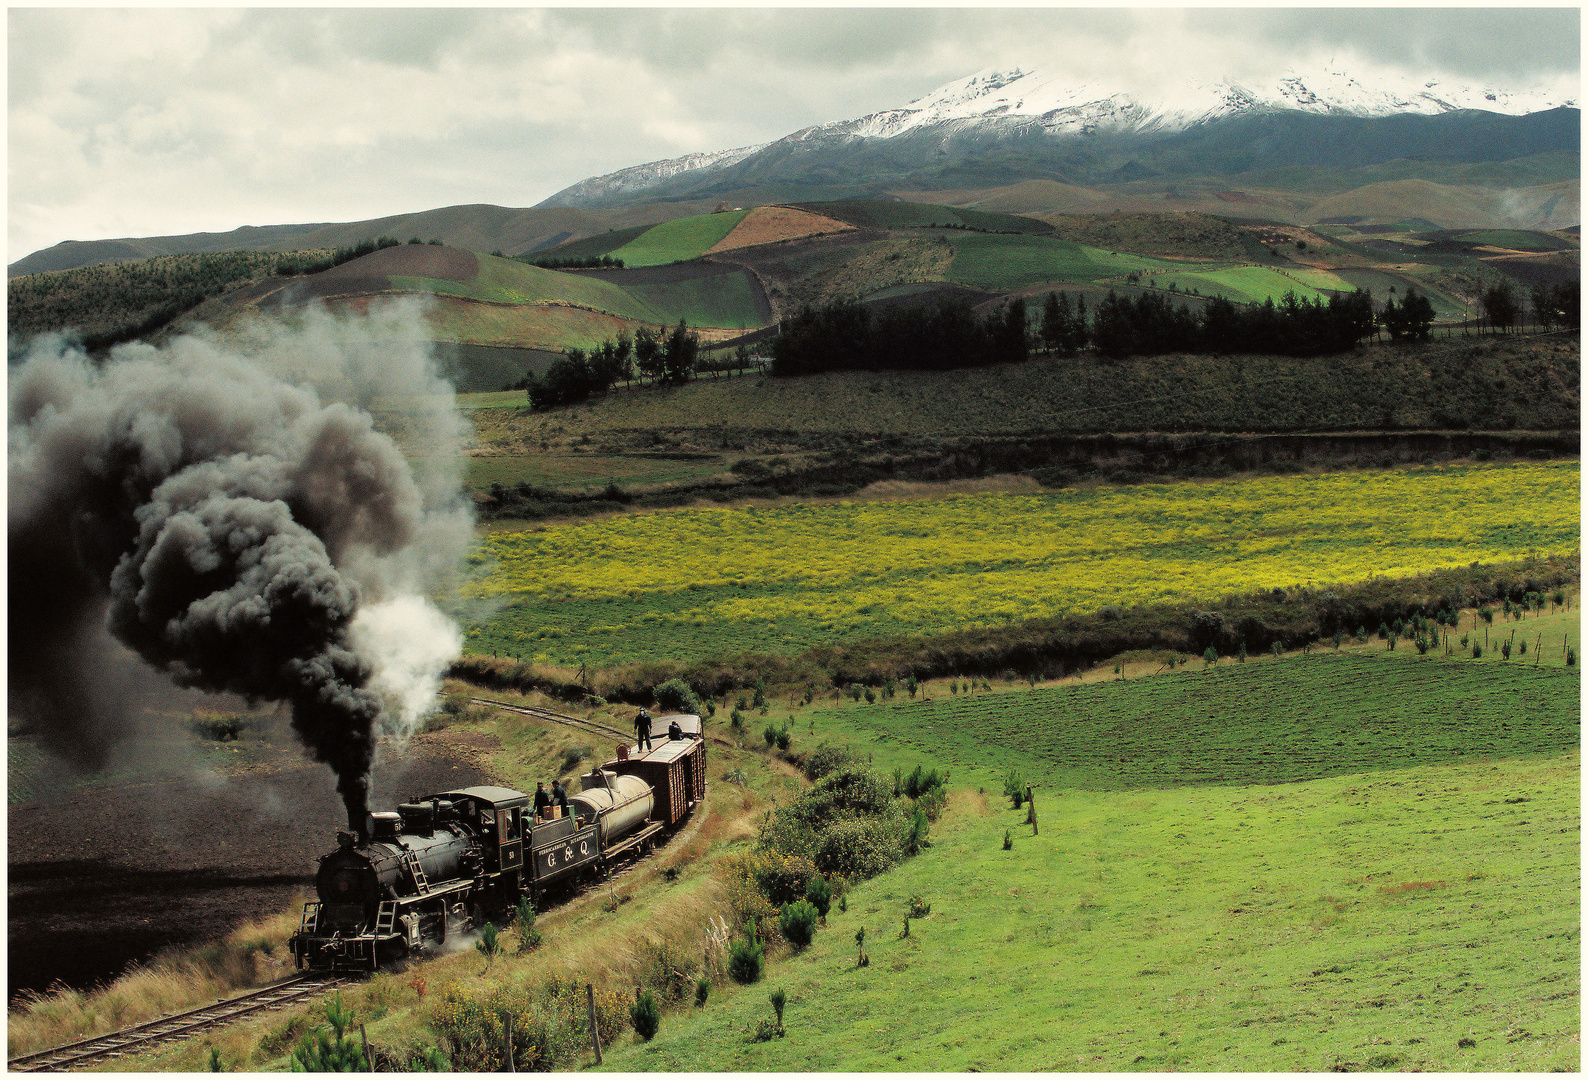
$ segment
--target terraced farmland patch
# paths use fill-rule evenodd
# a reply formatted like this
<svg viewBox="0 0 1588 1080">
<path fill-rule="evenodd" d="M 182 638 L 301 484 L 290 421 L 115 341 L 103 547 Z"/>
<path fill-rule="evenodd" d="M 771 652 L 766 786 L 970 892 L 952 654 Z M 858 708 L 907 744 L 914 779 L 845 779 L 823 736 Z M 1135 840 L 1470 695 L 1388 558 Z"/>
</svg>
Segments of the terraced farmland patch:
<svg viewBox="0 0 1588 1080">
<path fill-rule="evenodd" d="M 1184 264 L 1126 252 L 1114 252 L 1047 237 L 972 233 L 946 233 L 955 255 L 947 274 L 948 280 L 975 287 L 1004 291 L 1050 282 L 1090 282 L 1105 278 L 1122 277 L 1133 272 L 1160 273 L 1183 268 Z"/>
<path fill-rule="evenodd" d="M 693 660 L 745 651 L 792 653 L 820 644 L 903 634 L 930 634 L 1124 605 L 1207 598 L 1263 588 L 1405 576 L 1473 561 L 1504 561 L 1529 553 L 1575 553 L 1578 543 L 1578 466 L 1560 463 L 1281 477 L 1022 495 L 986 494 L 942 499 L 669 511 L 490 534 L 470 557 L 481 575 L 466 595 L 504 605 L 495 616 L 469 630 L 468 649 L 554 662 L 610 664 L 639 659 Z"/>
<path fill-rule="evenodd" d="M 697 258 L 726 237 L 747 215 L 749 211 L 729 211 L 721 213 L 678 219 L 656 225 L 610 254 L 630 267 L 646 267 Z"/>
</svg>

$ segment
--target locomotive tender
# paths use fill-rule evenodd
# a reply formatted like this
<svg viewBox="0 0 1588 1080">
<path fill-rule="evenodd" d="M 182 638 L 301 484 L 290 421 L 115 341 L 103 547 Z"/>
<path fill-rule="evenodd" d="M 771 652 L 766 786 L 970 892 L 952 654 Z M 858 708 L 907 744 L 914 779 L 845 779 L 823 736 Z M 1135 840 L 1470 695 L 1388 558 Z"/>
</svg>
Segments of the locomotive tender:
<svg viewBox="0 0 1588 1080">
<path fill-rule="evenodd" d="M 705 747 L 699 716 L 675 715 L 652 718 L 653 733 L 678 722 L 683 739 L 656 737 L 649 752 L 619 745 L 616 757 L 581 777 L 581 791 L 570 795 L 568 817 L 535 819 L 528 794 L 504 787 L 480 786 L 439 793 L 399 805 L 396 812 L 370 813 L 362 836 L 339 832 L 337 850 L 321 857 L 316 880 L 317 900 L 306 902 L 299 930 L 289 942 L 299 968 L 369 970 L 446 942 L 450 936 L 511 910 L 525 895 L 538 904 L 547 888 L 581 876 L 604 874 L 617 857 L 649 850 L 659 833 L 677 827 L 705 796 Z"/>
</svg>

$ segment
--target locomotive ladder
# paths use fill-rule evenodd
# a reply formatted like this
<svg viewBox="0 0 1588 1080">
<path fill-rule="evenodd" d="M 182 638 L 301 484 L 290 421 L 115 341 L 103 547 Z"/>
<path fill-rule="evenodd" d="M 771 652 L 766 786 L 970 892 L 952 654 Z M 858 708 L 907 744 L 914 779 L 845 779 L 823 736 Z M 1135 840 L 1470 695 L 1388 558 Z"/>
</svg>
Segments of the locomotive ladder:
<svg viewBox="0 0 1588 1080">
<path fill-rule="evenodd" d="M 428 880 L 416 855 L 413 851 L 404 849 L 401 858 L 402 865 L 407 869 L 414 882 L 417 893 L 422 896 L 429 894 L 430 890 Z"/>
</svg>

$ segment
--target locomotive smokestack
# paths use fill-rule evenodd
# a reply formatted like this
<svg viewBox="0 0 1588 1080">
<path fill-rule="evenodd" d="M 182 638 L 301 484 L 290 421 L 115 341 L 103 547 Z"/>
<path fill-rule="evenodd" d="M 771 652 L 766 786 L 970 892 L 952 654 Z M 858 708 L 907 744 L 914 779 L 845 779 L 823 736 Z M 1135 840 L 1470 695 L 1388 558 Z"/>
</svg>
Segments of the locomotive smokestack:
<svg viewBox="0 0 1588 1080">
<path fill-rule="evenodd" d="M 458 467 L 417 478 L 390 437 L 376 430 L 366 407 L 376 387 L 403 400 L 428 460 L 443 460 L 459 443 L 449 387 L 434 376 L 416 310 L 345 321 L 311 310 L 294 331 L 254 328 L 240 347 L 190 335 L 159 349 L 139 344 L 120 347 L 101 365 L 57 340 L 37 344 L 11 375 L 9 507 L 12 708 L 59 755 L 92 766 L 132 731 L 102 664 L 108 633 L 179 685 L 290 704 L 292 728 L 313 756 L 333 768 L 351 829 L 363 831 L 376 744 L 383 731 L 405 735 L 418 718 L 419 687 L 456 655 L 457 631 L 422 596 L 456 565 L 469 535 L 469 512 L 458 496 Z M 436 632 L 430 649 L 398 651 L 395 633 L 370 631 L 389 610 L 425 612 L 402 626 Z"/>
</svg>

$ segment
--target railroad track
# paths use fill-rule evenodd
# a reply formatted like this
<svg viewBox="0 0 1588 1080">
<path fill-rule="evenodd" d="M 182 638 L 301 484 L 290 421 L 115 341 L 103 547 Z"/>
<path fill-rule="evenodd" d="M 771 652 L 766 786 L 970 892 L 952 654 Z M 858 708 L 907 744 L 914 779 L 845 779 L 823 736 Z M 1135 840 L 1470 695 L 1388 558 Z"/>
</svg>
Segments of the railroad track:
<svg viewBox="0 0 1588 1080">
<path fill-rule="evenodd" d="M 531 706 L 520 705 L 489 699 L 476 697 L 470 699 L 472 703 L 506 710 L 606 737 L 615 738 L 626 745 L 631 741 L 632 732 L 627 732 L 585 719 Z"/>
<path fill-rule="evenodd" d="M 316 974 L 306 974 L 201 1008 L 169 1016 L 92 1039 L 83 1040 L 7 1060 L 7 1071 L 60 1071 L 95 1059 L 120 1057 L 146 1050 L 161 1043 L 189 1038 L 203 1030 L 220 1026 L 252 1013 L 283 1008 L 317 996 L 351 980 L 347 977 L 327 977 Z"/>
</svg>

